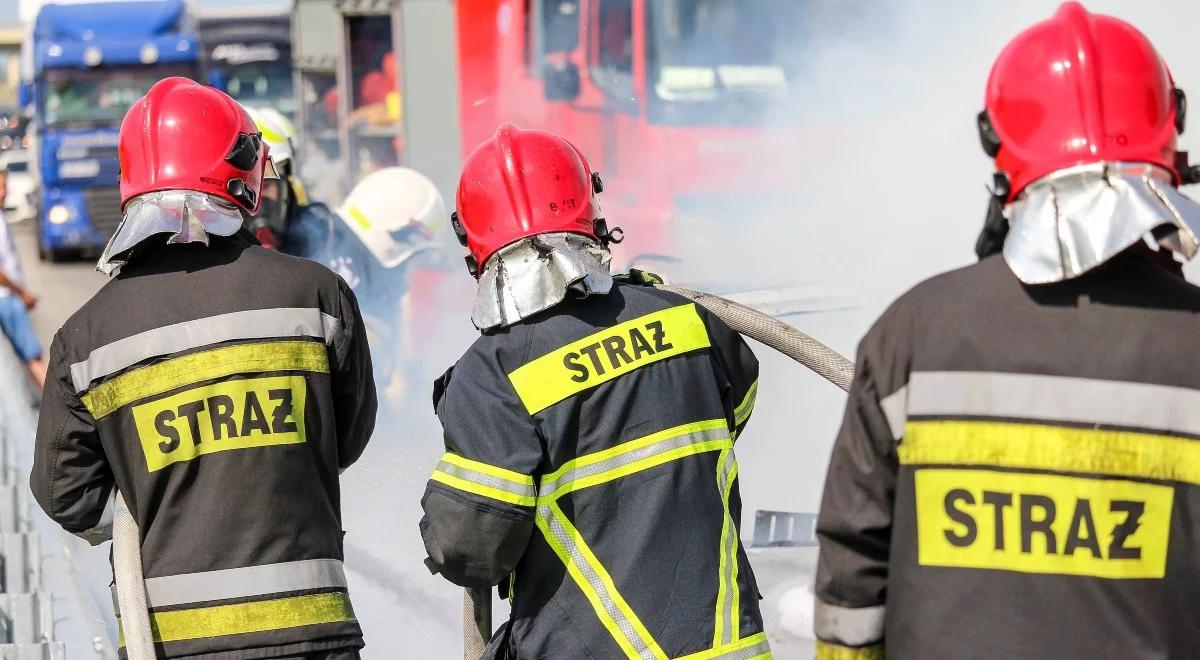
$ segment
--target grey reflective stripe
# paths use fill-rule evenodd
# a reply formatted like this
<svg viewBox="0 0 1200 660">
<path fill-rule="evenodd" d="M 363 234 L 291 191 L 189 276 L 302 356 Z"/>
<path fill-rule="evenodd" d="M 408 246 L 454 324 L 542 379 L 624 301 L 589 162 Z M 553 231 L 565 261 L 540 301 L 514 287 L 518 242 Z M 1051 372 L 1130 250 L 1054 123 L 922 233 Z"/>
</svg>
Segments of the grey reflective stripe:
<svg viewBox="0 0 1200 660">
<path fill-rule="evenodd" d="M 850 608 L 831 605 L 818 599 L 816 603 L 813 626 L 816 637 L 820 640 L 844 646 L 860 647 L 875 644 L 882 640 L 884 635 L 885 605 L 857 608 Z"/>
<path fill-rule="evenodd" d="M 762 641 L 750 646 L 725 652 L 719 652 L 713 655 L 704 655 L 704 657 L 710 660 L 751 660 L 765 654 L 770 653 L 770 648 L 768 640 L 764 639 Z"/>
<path fill-rule="evenodd" d="M 72 364 L 70 368 L 73 386 L 77 392 L 82 392 L 94 381 L 153 357 L 167 355 L 224 341 L 287 337 L 317 337 L 331 344 L 339 326 L 338 320 L 316 308 L 273 308 L 228 313 L 165 326 L 137 334 L 100 347 L 92 351 L 86 360 Z"/>
<path fill-rule="evenodd" d="M 313 559 L 146 579 L 148 602 L 151 607 L 160 607 L 238 598 L 243 598 L 314 589 L 346 588 L 346 580 L 342 562 L 335 559 Z"/>
<path fill-rule="evenodd" d="M 575 537 L 564 526 L 550 506 L 538 506 L 538 514 L 545 522 L 545 529 L 549 531 L 559 545 L 567 551 L 572 564 L 583 577 L 589 588 L 597 594 L 606 615 L 615 622 L 621 633 L 629 643 L 637 652 L 637 657 L 649 660 L 654 660 L 656 656 L 647 640 L 643 640 L 637 631 L 637 625 L 626 616 L 616 602 L 618 595 L 609 590 L 605 582 L 593 568 L 576 541 Z"/>
<path fill-rule="evenodd" d="M 552 481 L 543 481 L 539 492 L 542 497 L 549 496 L 559 489 L 581 479 L 603 473 L 620 467 L 683 447 L 708 441 L 728 438 L 730 434 L 728 429 L 723 427 L 686 433 L 676 436 L 667 437 L 652 444 L 620 454 L 603 461 L 570 469 Z"/>
<path fill-rule="evenodd" d="M 722 452 L 718 475 L 719 492 L 722 499 L 726 526 L 722 537 L 721 560 L 719 564 L 724 570 L 719 578 L 723 584 L 723 602 L 718 605 L 721 607 L 722 627 L 721 645 L 731 643 L 734 639 L 733 625 L 738 613 L 734 611 L 735 594 L 738 587 L 736 580 L 738 555 L 737 550 L 738 532 L 734 526 L 730 515 L 728 498 L 730 494 L 731 476 L 736 464 L 736 460 L 732 451 L 727 449 Z"/>
<path fill-rule="evenodd" d="M 902 436 L 907 414 L 908 400 L 908 386 L 906 385 L 897 390 L 880 401 L 880 406 L 889 426 L 894 440 L 899 440 Z"/>
<path fill-rule="evenodd" d="M 436 466 L 436 470 L 459 478 L 474 483 L 520 496 L 533 498 L 537 497 L 537 486 L 530 484 L 523 484 L 482 472 L 461 467 L 442 459 Z"/>
<path fill-rule="evenodd" d="M 1200 436 L 1200 390 L 1151 384 L 1057 376 L 986 372 L 916 372 L 911 375 L 907 406 L 907 416 L 947 416 L 1008 418 L 1022 420 L 1074 423 L 1171 432 Z"/>
</svg>

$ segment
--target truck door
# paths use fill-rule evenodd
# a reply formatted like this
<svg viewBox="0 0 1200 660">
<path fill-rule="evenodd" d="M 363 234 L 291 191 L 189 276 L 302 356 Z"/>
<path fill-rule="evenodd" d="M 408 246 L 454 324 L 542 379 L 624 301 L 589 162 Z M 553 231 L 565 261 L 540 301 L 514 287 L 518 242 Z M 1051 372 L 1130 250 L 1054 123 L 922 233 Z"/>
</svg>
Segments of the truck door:
<svg viewBox="0 0 1200 660">
<path fill-rule="evenodd" d="M 323 201 L 334 201 L 341 195 L 341 184 L 332 173 L 340 157 L 337 78 L 338 40 L 330 38 L 330 26 L 339 24 L 339 16 L 333 6 L 324 0 L 298 0 L 292 17 L 294 84 L 297 102 L 297 123 L 302 143 L 301 174 L 316 199 Z"/>
<path fill-rule="evenodd" d="M 339 63 L 338 81 L 342 152 L 347 165 L 346 191 L 367 174 L 384 167 L 400 165 L 405 162 L 400 71 L 395 44 L 396 35 L 400 34 L 400 4 L 391 3 L 379 9 L 359 10 L 348 4 L 342 8 L 342 57 Z"/>
<path fill-rule="evenodd" d="M 593 82 L 605 93 L 605 100 L 608 112 L 603 113 L 601 125 L 603 152 L 603 166 L 609 176 L 620 175 L 616 169 L 619 153 L 616 119 L 618 113 L 628 112 L 630 100 L 634 98 L 633 75 L 632 0 L 600 0 L 596 3 L 592 33 L 594 39 L 591 50 L 590 71 Z"/>
</svg>

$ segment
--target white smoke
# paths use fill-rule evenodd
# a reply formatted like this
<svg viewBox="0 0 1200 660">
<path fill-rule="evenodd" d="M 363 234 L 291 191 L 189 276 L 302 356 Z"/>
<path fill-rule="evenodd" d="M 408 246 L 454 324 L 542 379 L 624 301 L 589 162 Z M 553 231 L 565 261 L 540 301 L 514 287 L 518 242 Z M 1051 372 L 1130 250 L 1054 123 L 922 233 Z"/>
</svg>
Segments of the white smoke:
<svg viewBox="0 0 1200 660">
<path fill-rule="evenodd" d="M 851 357 L 857 342 L 886 304 L 921 279 L 974 261 L 973 246 L 984 216 L 992 165 L 980 149 L 974 125 L 991 63 L 1005 43 L 1021 30 L 1052 15 L 1059 3 L 1049 0 L 967 3 L 951 0 L 877 2 L 814 0 L 804 26 L 797 28 L 794 69 L 801 72 L 799 99 L 776 109 L 779 116 L 797 118 L 800 130 L 767 136 L 777 143 L 770 166 L 789 174 L 789 213 L 760 221 L 724 216 L 716 234 L 700 236 L 681 263 L 660 268 L 681 282 L 706 282 L 727 291 L 769 285 L 818 285 L 852 293 L 853 309 L 786 319 Z M 455 657 L 459 655 L 458 590 L 425 570 L 417 526 L 421 490 L 442 449 L 440 430 L 428 404 L 430 380 L 466 349 L 474 336 L 468 317 L 469 289 L 447 294 L 442 330 L 421 337 L 407 350 L 421 362 L 422 376 L 409 384 L 410 415 L 383 417 L 366 456 L 342 479 L 352 593 L 369 642 L 366 657 Z M 750 537 L 754 510 L 817 511 L 830 450 L 846 398 L 833 386 L 757 345 L 763 368 L 758 408 L 738 447 L 745 538 Z M 1178 85 L 1200 97 L 1200 60 L 1190 50 L 1200 18 L 1200 4 L 1184 0 L 1134 3 L 1105 0 L 1086 3 L 1092 11 L 1119 15 L 1145 31 L 1169 63 Z M 810 624 L 802 603 L 808 593 L 800 589 L 785 596 L 798 631 Z M 1181 146 L 1196 145 L 1200 117 L 1183 137 Z M 610 217 L 632 233 L 637 227 Z M 497 625 L 506 614 L 497 609 Z"/>
<path fill-rule="evenodd" d="M 809 40 L 800 52 L 802 101 L 778 108 L 779 114 L 803 116 L 802 129 L 774 166 L 792 174 L 794 215 L 757 225 L 743 235 L 732 221 L 721 239 L 721 252 L 707 256 L 731 281 L 780 283 L 781 271 L 791 284 L 820 285 L 850 293 L 855 310 L 793 317 L 786 319 L 852 358 L 856 343 L 889 302 L 928 276 L 974 262 L 973 245 L 983 221 L 992 166 L 979 145 L 974 120 L 983 103 L 985 85 L 992 62 L 1007 41 L 1029 26 L 1052 15 L 1059 3 L 1046 0 L 1018 0 L 1004 3 L 918 2 L 861 3 L 829 0 L 813 4 L 820 29 L 804 33 Z M 757 509 L 817 511 L 831 445 L 841 420 L 844 396 L 828 383 L 756 345 L 763 367 L 758 408 L 738 451 L 745 520 Z M 1177 84 L 1200 99 L 1200 60 L 1190 50 L 1200 4 L 1180 1 L 1125 3 L 1112 0 L 1085 3 L 1089 10 L 1127 19 L 1149 36 L 1170 66 Z M 1192 117 L 1193 128 L 1181 137 L 1181 149 L 1199 143 L 1200 118 Z"/>
</svg>

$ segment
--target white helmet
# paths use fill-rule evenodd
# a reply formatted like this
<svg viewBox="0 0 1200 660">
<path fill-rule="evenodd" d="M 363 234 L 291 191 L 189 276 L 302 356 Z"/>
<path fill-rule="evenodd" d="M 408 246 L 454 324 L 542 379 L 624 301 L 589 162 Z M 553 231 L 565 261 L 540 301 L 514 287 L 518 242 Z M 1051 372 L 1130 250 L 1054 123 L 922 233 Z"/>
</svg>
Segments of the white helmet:
<svg viewBox="0 0 1200 660">
<path fill-rule="evenodd" d="M 368 175 L 357 184 L 337 210 L 337 215 L 356 235 L 384 268 L 395 268 L 417 253 L 434 247 L 432 240 L 446 221 L 446 208 L 441 195 L 431 180 L 415 170 L 399 167 L 391 167 L 378 170 Z"/>
<path fill-rule="evenodd" d="M 296 157 L 295 150 L 299 140 L 299 135 L 291 121 L 275 108 L 255 106 L 244 106 L 257 126 L 269 148 L 271 157 L 277 167 L 282 168 Z M 294 166 L 286 169 L 295 170 Z"/>
</svg>

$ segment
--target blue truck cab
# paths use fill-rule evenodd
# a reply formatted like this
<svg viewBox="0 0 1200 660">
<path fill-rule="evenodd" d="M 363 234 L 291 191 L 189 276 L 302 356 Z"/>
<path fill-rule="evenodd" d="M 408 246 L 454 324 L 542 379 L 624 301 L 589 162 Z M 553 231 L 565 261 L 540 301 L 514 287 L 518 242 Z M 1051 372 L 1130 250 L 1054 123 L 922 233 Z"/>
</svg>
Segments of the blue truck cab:
<svg viewBox="0 0 1200 660">
<path fill-rule="evenodd" d="M 170 75 L 198 79 L 200 55 L 196 31 L 184 0 L 125 0 L 82 4 L 45 4 L 38 14 L 26 49 L 32 65 L 27 67 L 26 97 L 33 110 L 32 140 L 40 257 L 54 260 L 68 253 L 92 254 L 101 250 L 121 219 L 117 146 L 120 124 L 129 107 L 157 81 Z"/>
</svg>

